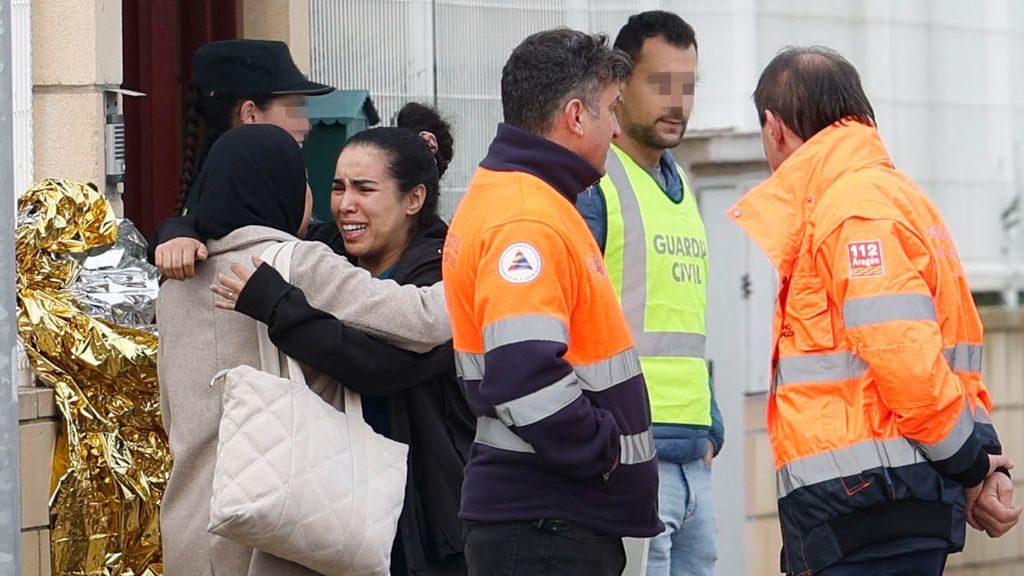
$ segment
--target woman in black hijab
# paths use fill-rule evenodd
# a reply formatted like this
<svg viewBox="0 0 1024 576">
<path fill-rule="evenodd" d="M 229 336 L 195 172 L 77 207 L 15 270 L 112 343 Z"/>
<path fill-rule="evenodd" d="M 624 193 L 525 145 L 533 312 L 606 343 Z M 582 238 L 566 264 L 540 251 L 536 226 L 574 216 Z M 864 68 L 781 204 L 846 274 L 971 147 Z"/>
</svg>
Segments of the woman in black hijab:
<svg viewBox="0 0 1024 576">
<path fill-rule="evenodd" d="M 220 386 L 210 386 L 215 374 L 242 364 L 260 367 L 256 320 L 215 308 L 208 287 L 233 264 L 247 263 L 276 243 L 294 241 L 308 222 L 312 202 L 307 190 L 301 152 L 293 137 L 274 125 L 247 125 L 230 130 L 214 144 L 197 185 L 205 188 L 197 212 L 201 229 L 210 237 L 208 258 L 192 281 L 163 283 L 157 302 L 157 323 L 160 336 L 158 366 L 162 418 L 174 459 L 161 507 L 161 528 L 165 575 L 170 576 L 310 576 L 314 571 L 213 535 L 207 531 L 221 408 Z M 313 390 L 332 390 L 330 379 L 304 367 L 305 377 Z M 299 275 L 293 265 L 293 279 L 310 285 L 313 274 L 308 270 Z M 310 255 L 296 247 L 293 262 Z"/>
<path fill-rule="evenodd" d="M 201 196 L 197 210 L 197 229 L 204 238 L 218 239 L 245 226 L 263 226 L 302 237 L 309 215 L 306 204 L 307 187 L 304 163 L 301 150 L 295 141 L 285 130 L 269 124 L 241 126 L 228 132 L 216 141 L 196 184 Z"/>
</svg>

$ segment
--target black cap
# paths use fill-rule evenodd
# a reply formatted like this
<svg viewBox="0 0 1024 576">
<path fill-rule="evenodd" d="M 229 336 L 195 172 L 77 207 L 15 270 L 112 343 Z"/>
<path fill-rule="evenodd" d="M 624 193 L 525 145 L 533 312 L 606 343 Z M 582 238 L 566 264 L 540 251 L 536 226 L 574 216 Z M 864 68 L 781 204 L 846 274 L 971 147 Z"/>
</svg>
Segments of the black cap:
<svg viewBox="0 0 1024 576">
<path fill-rule="evenodd" d="M 226 94 L 246 96 L 321 95 L 334 91 L 333 87 L 310 81 L 303 76 L 292 59 L 287 44 L 277 41 L 236 39 L 206 43 L 198 49 L 193 60 L 193 81 L 206 97 Z"/>
</svg>

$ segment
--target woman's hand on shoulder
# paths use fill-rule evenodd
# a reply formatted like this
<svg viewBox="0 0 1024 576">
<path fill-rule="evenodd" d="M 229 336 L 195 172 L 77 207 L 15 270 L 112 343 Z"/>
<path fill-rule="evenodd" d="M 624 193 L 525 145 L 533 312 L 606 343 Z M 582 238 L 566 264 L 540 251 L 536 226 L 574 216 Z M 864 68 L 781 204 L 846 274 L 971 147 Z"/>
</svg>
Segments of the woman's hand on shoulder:
<svg viewBox="0 0 1024 576">
<path fill-rule="evenodd" d="M 179 237 L 167 241 L 157 246 L 154 256 L 154 261 L 161 274 L 169 279 L 182 280 L 193 278 L 195 274 L 195 262 L 207 260 L 208 254 L 207 247 L 201 241 L 187 237 Z"/>
<path fill-rule="evenodd" d="M 239 263 L 234 263 L 229 267 L 234 277 L 223 274 L 218 274 L 218 284 L 210 285 L 210 290 L 223 299 L 214 301 L 215 307 L 227 310 L 234 310 L 239 297 L 254 273 L 264 262 L 258 257 L 253 255 L 252 260 L 253 267 L 251 268 Z"/>
</svg>

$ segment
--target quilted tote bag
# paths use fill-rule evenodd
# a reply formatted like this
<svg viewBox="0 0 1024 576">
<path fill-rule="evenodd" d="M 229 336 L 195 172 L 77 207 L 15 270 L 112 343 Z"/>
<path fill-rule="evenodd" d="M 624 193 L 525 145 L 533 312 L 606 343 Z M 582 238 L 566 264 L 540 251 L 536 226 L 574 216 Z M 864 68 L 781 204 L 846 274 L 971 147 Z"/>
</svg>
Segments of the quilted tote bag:
<svg viewBox="0 0 1024 576">
<path fill-rule="evenodd" d="M 363 419 L 359 394 L 343 389 L 344 413 L 336 386 L 333 405 L 308 387 L 298 362 L 286 356 L 287 377 L 281 377 L 281 354 L 271 342 L 264 325 L 258 324 L 262 371 L 243 364 L 218 376 L 221 380 L 223 411 L 220 423 L 209 532 L 291 561 L 328 576 L 388 576 L 390 556 L 404 499 L 408 446 L 376 434 Z M 263 260 L 275 266 L 286 280 L 295 242 L 277 244 L 263 253 Z"/>
</svg>

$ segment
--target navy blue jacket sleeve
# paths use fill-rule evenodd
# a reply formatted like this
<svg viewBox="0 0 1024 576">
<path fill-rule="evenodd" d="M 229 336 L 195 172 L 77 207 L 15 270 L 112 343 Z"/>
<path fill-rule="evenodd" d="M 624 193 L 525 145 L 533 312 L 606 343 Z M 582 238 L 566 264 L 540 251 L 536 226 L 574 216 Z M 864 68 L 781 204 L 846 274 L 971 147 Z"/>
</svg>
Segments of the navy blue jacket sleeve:
<svg viewBox="0 0 1024 576">
<path fill-rule="evenodd" d="M 715 456 L 718 455 L 724 446 L 725 436 L 725 430 L 724 421 L 716 400 L 715 387 L 713 381 L 709 378 L 709 385 L 711 389 L 711 410 L 712 424 L 710 432 L 710 438 L 715 448 Z"/>
<path fill-rule="evenodd" d="M 604 254 L 607 238 L 607 209 L 605 199 L 598 183 L 585 190 L 577 196 L 576 206 L 594 237 L 600 249 Z"/>
</svg>

